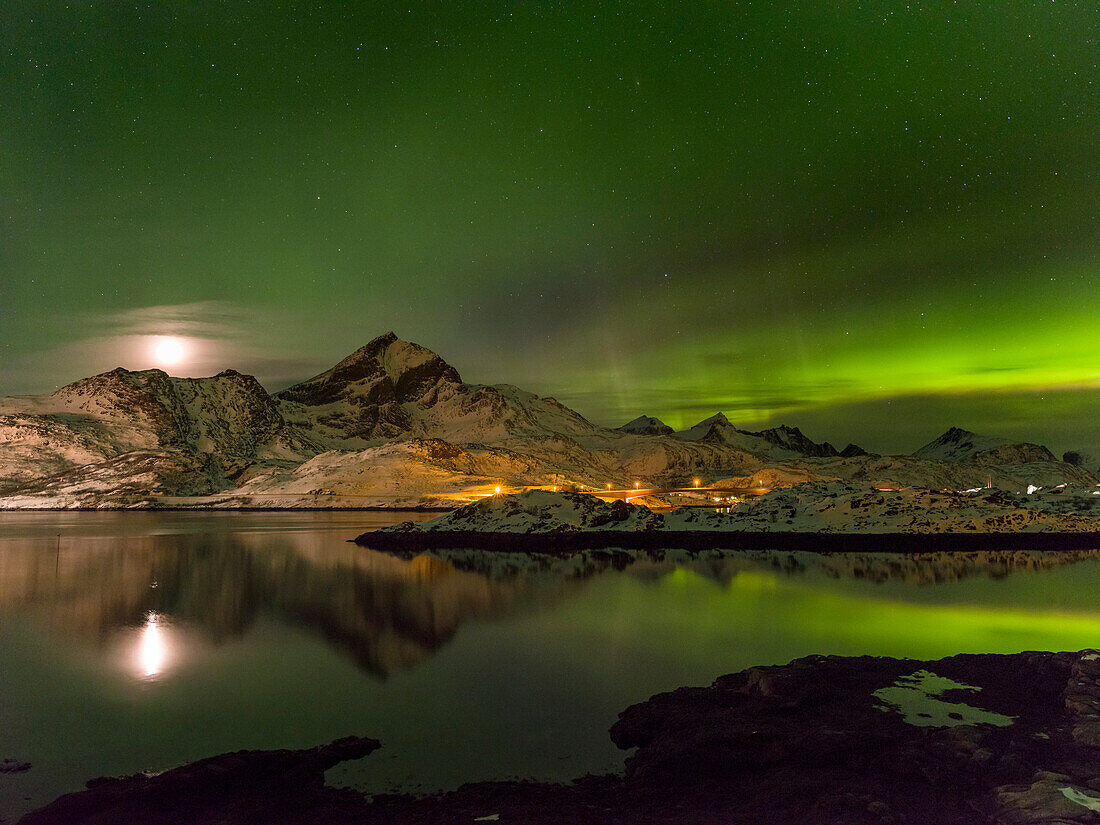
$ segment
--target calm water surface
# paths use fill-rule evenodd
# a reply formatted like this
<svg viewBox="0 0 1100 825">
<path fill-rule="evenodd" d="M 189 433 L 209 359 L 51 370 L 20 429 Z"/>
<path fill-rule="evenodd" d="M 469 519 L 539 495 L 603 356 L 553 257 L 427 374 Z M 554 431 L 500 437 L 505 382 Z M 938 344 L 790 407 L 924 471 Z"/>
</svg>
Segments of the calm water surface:
<svg viewBox="0 0 1100 825">
<path fill-rule="evenodd" d="M 429 514 L 341 512 L 333 513 L 25 513 L 0 515 L 0 757 L 33 764 L 26 773 L 0 774 L 0 817 L 14 817 L 96 777 L 160 769 L 230 750 L 310 747 L 352 733 L 380 738 L 384 749 L 329 773 L 330 782 L 372 790 L 453 788 L 465 781 L 521 776 L 556 780 L 621 768 L 623 757 L 605 733 L 621 709 L 654 693 L 685 684 L 707 684 L 720 674 L 813 653 L 870 654 L 932 658 L 963 652 L 1075 649 L 1100 646 L 1100 562 L 1093 558 L 1054 567 L 1036 556 L 990 570 L 955 557 L 917 563 L 781 554 L 638 562 L 620 571 L 596 564 L 546 571 L 420 558 L 404 560 L 346 543 L 363 530 Z"/>
</svg>

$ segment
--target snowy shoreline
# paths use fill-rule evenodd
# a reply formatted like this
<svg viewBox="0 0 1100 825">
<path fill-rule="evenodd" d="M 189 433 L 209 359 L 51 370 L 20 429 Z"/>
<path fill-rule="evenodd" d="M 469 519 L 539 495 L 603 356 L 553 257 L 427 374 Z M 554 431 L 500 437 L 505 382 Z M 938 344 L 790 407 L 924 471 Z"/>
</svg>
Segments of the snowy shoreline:
<svg viewBox="0 0 1100 825">
<path fill-rule="evenodd" d="M 620 500 L 605 502 L 591 495 L 533 490 L 522 493 L 491 496 L 430 520 L 404 523 L 359 536 L 356 543 L 377 548 L 471 548 L 520 549 L 532 552 L 559 553 L 598 548 L 658 549 L 662 547 L 692 549 L 804 549 L 829 552 L 877 550 L 883 544 L 890 550 L 1082 549 L 1100 546 L 1100 499 L 1090 491 L 1061 491 L 1055 496 L 1018 496 L 1001 492 L 959 493 L 912 488 L 907 490 L 870 490 L 840 483 L 808 483 L 777 490 L 727 508 L 656 511 Z"/>
</svg>

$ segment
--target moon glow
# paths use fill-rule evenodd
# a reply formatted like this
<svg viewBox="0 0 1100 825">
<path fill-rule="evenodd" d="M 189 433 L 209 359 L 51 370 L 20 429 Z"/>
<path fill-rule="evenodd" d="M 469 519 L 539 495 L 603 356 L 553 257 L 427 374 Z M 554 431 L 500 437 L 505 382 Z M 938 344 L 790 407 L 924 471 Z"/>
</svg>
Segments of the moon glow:
<svg viewBox="0 0 1100 825">
<path fill-rule="evenodd" d="M 154 358 L 159 365 L 172 366 L 177 365 L 183 361 L 186 355 L 186 347 L 183 340 L 176 337 L 163 336 L 156 339 L 153 349 Z"/>
</svg>

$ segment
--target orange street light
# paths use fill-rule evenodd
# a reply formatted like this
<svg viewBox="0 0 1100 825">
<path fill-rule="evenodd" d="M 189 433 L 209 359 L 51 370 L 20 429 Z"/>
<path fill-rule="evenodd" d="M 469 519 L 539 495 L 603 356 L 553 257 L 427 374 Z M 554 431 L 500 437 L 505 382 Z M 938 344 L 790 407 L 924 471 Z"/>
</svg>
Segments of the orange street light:
<svg viewBox="0 0 1100 825">
<path fill-rule="evenodd" d="M 698 487 L 700 484 L 700 479 L 697 478 L 693 480 L 694 487 Z"/>
<path fill-rule="evenodd" d="M 610 490 L 612 489 L 612 484 L 610 483 L 607 484 L 607 489 Z"/>
<path fill-rule="evenodd" d="M 502 490 L 503 489 L 499 486 L 498 485 L 495 489 L 495 494 L 500 494 Z"/>
<path fill-rule="evenodd" d="M 635 489 L 638 489 L 640 486 L 640 482 L 635 482 L 634 485 Z"/>
</svg>

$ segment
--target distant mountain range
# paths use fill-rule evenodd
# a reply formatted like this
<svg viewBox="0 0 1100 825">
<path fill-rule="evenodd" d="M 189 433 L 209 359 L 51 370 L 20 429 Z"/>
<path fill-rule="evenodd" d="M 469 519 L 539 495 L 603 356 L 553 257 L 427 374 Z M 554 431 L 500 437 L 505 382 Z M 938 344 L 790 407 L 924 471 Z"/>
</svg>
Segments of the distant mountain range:
<svg viewBox="0 0 1100 825">
<path fill-rule="evenodd" d="M 121 368 L 74 382 L 49 395 L 0 399 L 0 508 L 191 506 L 248 507 L 448 506 L 500 487 L 663 487 L 720 481 L 785 486 L 804 481 L 844 480 L 872 486 L 920 486 L 961 489 L 991 484 L 1014 490 L 1030 485 L 1097 483 L 1081 460 L 1061 461 L 1041 445 L 1008 443 L 952 428 L 910 456 L 877 456 L 851 443 L 841 451 L 786 425 L 754 432 L 736 427 L 720 412 L 679 433 L 655 418 L 644 415 L 616 429 L 598 426 L 559 402 L 509 385 L 471 385 L 434 352 L 387 332 L 320 374 L 271 396 L 253 377 L 229 369 L 209 378 L 174 378 L 159 370 L 129 371 Z"/>
</svg>

